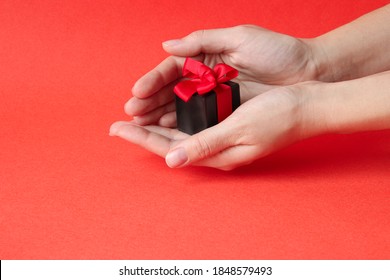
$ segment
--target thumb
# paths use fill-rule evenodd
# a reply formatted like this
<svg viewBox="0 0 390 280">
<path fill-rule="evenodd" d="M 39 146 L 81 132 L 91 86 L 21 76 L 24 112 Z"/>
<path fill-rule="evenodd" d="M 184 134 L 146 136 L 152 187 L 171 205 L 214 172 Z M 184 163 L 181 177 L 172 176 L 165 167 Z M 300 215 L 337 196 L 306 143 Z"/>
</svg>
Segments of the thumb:
<svg viewBox="0 0 390 280">
<path fill-rule="evenodd" d="M 235 38 L 234 34 L 234 28 L 222 28 L 220 29 L 200 30 L 192 33 L 181 39 L 168 40 L 162 43 L 163 49 L 167 52 L 173 55 L 180 56 L 195 56 L 201 53 L 220 53 L 225 52 L 230 50 L 235 46 L 232 46 L 233 38 Z"/>
<path fill-rule="evenodd" d="M 170 149 L 165 158 L 167 165 L 172 168 L 181 167 L 186 166 L 198 161 L 209 157 L 225 149 L 233 144 L 235 139 L 235 135 L 228 131 L 235 131 L 232 129 L 230 130 L 223 126 L 223 122 L 217 125 L 202 131 L 187 138 L 181 141 L 176 145 Z"/>
</svg>

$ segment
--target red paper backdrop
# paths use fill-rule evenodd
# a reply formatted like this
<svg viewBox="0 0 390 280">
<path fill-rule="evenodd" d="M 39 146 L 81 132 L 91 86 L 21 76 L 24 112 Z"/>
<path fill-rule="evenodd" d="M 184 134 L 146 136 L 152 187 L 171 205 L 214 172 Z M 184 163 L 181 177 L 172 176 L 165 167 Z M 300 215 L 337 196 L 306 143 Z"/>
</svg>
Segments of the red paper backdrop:
<svg viewBox="0 0 390 280">
<path fill-rule="evenodd" d="M 250 23 L 300 37 L 317 36 L 389 2 L 380 0 L 360 1 L 353 0 L 281 1 L 221 1 L 199 0 L 194 3 L 187 1 L 51 1 L 1 0 L 0 8 L 0 259 L 312 259 L 373 259 L 390 257 L 390 131 L 344 135 L 330 135 L 304 141 L 248 166 L 232 172 L 193 167 L 173 170 L 166 167 L 164 160 L 123 140 L 108 137 L 108 128 L 113 121 L 128 119 L 123 112 L 123 105 L 130 96 L 133 82 L 166 56 L 161 47 L 162 41 L 183 36 L 194 30 Z"/>
</svg>

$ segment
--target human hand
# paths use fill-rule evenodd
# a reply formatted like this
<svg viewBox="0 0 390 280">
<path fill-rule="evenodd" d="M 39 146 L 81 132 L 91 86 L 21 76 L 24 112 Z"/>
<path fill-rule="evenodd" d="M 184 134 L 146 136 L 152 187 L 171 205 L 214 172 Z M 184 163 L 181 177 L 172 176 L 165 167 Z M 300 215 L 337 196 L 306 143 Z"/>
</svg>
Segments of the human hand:
<svg viewBox="0 0 390 280">
<path fill-rule="evenodd" d="M 165 158 L 167 163 L 171 167 L 177 167 L 191 165 L 209 166 L 225 170 L 229 170 L 256 160 L 293 143 L 314 136 L 329 133 L 351 133 L 365 131 L 390 129 L 390 70 L 377 74 L 358 79 L 334 83 L 307 82 L 285 87 L 278 87 L 255 97 L 243 104 L 222 122 L 216 125 L 191 136 L 174 129 L 158 126 L 139 126 L 133 122 L 118 122 L 111 125 L 110 134 L 121 137 L 145 148 Z"/>
<path fill-rule="evenodd" d="M 235 68 L 241 73 L 237 79 L 240 84 L 241 98 L 242 103 L 264 92 L 281 85 L 288 85 L 314 78 L 316 69 L 310 43 L 306 40 L 301 40 L 254 26 L 239 26 L 231 28 L 197 31 L 181 39 L 168 41 L 163 44 L 163 48 L 172 55 L 162 62 L 154 69 L 145 75 L 136 82 L 132 90 L 133 96 L 125 105 L 125 112 L 134 117 L 134 122 L 140 125 L 155 124 L 166 127 L 176 127 L 176 120 L 173 87 L 181 78 L 181 70 L 186 56 L 194 57 L 211 67 L 222 62 Z"/>
<path fill-rule="evenodd" d="M 221 123 L 191 136 L 174 129 L 154 125 L 140 126 L 133 122 L 118 122 L 111 125 L 110 135 L 118 136 L 136 144 L 166 159 L 168 166 L 173 167 L 180 167 L 190 165 L 206 166 L 226 170 L 230 170 L 242 165 L 248 164 L 257 159 L 265 156 L 302 138 L 301 125 L 301 111 L 303 100 L 300 95 L 288 88 L 279 87 L 254 98 L 243 104 Z"/>
</svg>

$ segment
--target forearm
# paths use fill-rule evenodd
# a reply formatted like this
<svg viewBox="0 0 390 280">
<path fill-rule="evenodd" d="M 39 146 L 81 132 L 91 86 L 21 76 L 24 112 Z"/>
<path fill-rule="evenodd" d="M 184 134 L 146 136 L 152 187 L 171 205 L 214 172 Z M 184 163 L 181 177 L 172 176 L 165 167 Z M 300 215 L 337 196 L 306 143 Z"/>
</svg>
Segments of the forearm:
<svg viewBox="0 0 390 280">
<path fill-rule="evenodd" d="M 328 82 L 347 80 L 361 77 L 385 71 L 390 69 L 390 5 L 387 5 L 382 8 L 365 15 L 352 22 L 323 35 L 312 40 L 308 40 L 312 48 L 317 71 L 316 75 L 317 80 Z"/>
<path fill-rule="evenodd" d="M 390 71 L 354 80 L 335 83 L 308 83 L 295 86 L 302 93 L 301 118 L 301 138 L 305 138 L 317 135 L 329 133 L 351 133 L 363 131 L 390 129 Z"/>
</svg>

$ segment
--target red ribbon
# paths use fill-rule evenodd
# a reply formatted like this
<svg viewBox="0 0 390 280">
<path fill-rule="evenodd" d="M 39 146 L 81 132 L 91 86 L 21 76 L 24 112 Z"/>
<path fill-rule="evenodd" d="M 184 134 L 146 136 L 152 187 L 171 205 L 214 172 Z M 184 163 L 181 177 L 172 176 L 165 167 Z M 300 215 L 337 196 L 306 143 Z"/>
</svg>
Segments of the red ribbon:
<svg viewBox="0 0 390 280">
<path fill-rule="evenodd" d="M 218 118 L 219 123 L 232 113 L 232 95 L 231 88 L 223 83 L 228 81 L 238 76 L 238 71 L 228 65 L 222 63 L 218 64 L 212 69 L 200 62 L 190 58 L 186 58 L 183 68 L 183 77 L 190 79 L 184 80 L 178 83 L 174 88 L 176 95 L 186 102 L 197 92 L 200 95 L 206 94 L 212 90 L 216 91 Z"/>
</svg>

